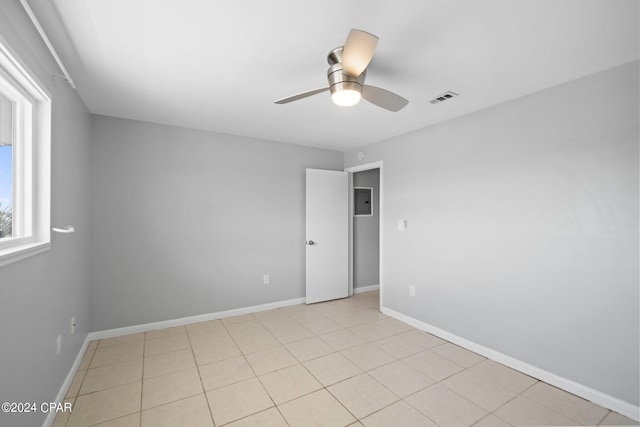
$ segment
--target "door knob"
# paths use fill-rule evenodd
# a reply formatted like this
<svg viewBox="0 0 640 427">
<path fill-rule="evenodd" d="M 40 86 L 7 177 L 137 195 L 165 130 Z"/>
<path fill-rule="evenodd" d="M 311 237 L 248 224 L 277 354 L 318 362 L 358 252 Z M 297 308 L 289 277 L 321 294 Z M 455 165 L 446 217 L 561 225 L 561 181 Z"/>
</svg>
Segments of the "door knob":
<svg viewBox="0 0 640 427">
<path fill-rule="evenodd" d="M 310 240 L 305 243 L 308 245 L 315 245 L 315 242 L 312 240 Z"/>
</svg>

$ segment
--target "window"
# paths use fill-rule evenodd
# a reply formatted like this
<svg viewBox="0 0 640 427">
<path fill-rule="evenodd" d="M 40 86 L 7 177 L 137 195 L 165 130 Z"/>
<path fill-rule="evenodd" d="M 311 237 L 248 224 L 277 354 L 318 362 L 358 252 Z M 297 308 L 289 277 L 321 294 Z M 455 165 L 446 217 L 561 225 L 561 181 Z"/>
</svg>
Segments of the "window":
<svg viewBox="0 0 640 427">
<path fill-rule="evenodd" d="M 13 223 L 12 219 L 13 205 L 14 201 L 13 194 L 13 142 L 14 102 L 2 93 L 0 91 L 0 239 L 8 238 L 12 236 Z"/>
<path fill-rule="evenodd" d="M 0 266 L 16 261 L 48 249 L 50 242 L 50 142 L 51 99 L 47 93 L 0 37 Z"/>
</svg>

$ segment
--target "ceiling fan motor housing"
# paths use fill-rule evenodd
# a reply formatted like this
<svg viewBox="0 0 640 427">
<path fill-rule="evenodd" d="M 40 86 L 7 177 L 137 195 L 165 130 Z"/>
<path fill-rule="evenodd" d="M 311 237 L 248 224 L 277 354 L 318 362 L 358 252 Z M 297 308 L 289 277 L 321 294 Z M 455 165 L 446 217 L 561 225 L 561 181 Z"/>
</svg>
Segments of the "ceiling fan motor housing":
<svg viewBox="0 0 640 427">
<path fill-rule="evenodd" d="M 354 90 L 360 93 L 362 93 L 364 82 L 366 75 L 366 70 L 356 77 L 350 75 L 343 72 L 342 61 L 341 63 L 342 57 L 343 47 L 338 47 L 328 53 L 327 60 L 330 65 L 327 74 L 331 94 L 344 90 Z"/>
</svg>

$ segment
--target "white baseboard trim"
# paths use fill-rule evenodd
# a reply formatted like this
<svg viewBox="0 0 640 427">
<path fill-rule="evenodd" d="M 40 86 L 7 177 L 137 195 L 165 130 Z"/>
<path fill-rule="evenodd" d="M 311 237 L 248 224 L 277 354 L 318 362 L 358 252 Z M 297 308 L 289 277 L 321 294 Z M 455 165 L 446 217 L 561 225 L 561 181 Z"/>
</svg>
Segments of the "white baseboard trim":
<svg viewBox="0 0 640 427">
<path fill-rule="evenodd" d="M 250 313 L 269 310 L 304 303 L 306 298 L 298 298 L 294 299 L 252 306 L 212 313 L 204 314 L 169 320 L 106 330 L 89 333 L 89 341 L 109 338 L 138 333 L 201 322 Z"/>
<path fill-rule="evenodd" d="M 58 393 L 55 399 L 56 404 L 62 403 L 77 371 L 81 364 L 85 352 L 88 347 L 90 340 L 88 336 L 87 336 L 82 346 L 77 355 L 75 360 Z M 44 421 L 43 427 L 48 427 L 52 426 L 55 420 L 57 413 L 56 411 L 50 411 Z"/>
<path fill-rule="evenodd" d="M 354 287 L 353 292 L 355 294 L 357 294 L 370 291 L 374 291 L 379 289 L 379 285 L 377 284 L 375 285 L 366 286 L 360 287 Z"/>
<path fill-rule="evenodd" d="M 624 401 L 584 385 L 565 378 L 504 354 L 461 337 L 383 306 L 382 312 L 414 327 L 439 337 L 509 367 L 590 401 L 634 420 L 640 421 L 640 407 Z"/>
</svg>

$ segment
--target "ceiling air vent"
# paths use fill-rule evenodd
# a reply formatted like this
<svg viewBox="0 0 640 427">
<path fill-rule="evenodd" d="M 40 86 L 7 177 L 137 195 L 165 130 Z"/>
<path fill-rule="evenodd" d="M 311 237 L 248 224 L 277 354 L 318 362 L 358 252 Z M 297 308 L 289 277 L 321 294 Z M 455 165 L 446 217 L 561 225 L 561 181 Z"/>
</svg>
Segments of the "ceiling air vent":
<svg viewBox="0 0 640 427">
<path fill-rule="evenodd" d="M 458 96 L 458 94 L 451 91 L 448 91 L 444 93 L 431 100 L 430 103 L 435 104 L 448 100 L 454 97 Z"/>
</svg>

